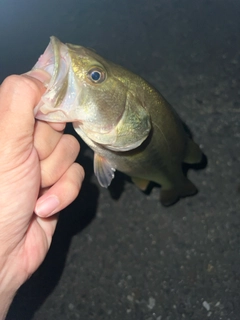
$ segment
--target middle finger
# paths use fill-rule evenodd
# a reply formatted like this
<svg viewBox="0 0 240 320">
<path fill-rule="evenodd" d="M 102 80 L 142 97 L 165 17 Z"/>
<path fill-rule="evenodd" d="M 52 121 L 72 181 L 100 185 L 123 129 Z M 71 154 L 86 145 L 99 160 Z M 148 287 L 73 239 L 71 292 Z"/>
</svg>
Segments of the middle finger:
<svg viewBox="0 0 240 320">
<path fill-rule="evenodd" d="M 61 138 L 55 149 L 53 151 L 49 156 L 40 162 L 41 172 L 41 188 L 45 188 L 50 186 L 56 183 L 72 164 L 75 160 L 80 150 L 80 146 L 76 138 L 72 135 L 64 134 Z"/>
<path fill-rule="evenodd" d="M 35 126 L 34 139 L 34 146 L 36 149 L 38 153 L 40 161 L 48 157 L 53 151 L 60 140 L 63 134 L 63 131 L 58 131 L 56 130 L 46 122 L 36 120 Z"/>
</svg>

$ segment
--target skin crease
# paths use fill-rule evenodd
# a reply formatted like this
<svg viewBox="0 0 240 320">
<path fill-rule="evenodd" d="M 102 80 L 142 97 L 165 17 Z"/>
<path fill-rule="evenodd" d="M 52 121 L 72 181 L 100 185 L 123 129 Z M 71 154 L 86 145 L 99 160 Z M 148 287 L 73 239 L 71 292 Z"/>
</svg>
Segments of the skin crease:
<svg viewBox="0 0 240 320">
<path fill-rule="evenodd" d="M 58 217 L 57 213 L 71 203 L 78 195 L 84 175 L 84 171 L 80 165 L 74 162 L 80 150 L 77 140 L 72 136 L 63 134 L 65 124 L 56 123 L 52 124 L 34 120 L 33 110 L 45 90 L 44 83 L 48 83 L 50 76 L 45 72 L 35 71 L 21 76 L 12 75 L 6 78 L 0 87 L 0 186 L 1 190 L 0 199 L 0 319 L 4 319 L 17 289 L 27 280 L 43 261 L 50 246 Z"/>
</svg>

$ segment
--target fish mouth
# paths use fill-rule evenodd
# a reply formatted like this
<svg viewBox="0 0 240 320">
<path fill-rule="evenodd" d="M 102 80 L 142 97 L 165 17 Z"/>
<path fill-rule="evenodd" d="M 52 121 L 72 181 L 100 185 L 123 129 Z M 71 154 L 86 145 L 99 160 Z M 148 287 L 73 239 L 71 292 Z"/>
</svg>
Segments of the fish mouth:
<svg viewBox="0 0 240 320">
<path fill-rule="evenodd" d="M 49 82 L 46 86 L 46 90 L 37 106 L 34 109 L 34 117 L 39 120 L 50 122 L 73 122 L 74 127 L 81 136 L 80 132 L 85 132 L 92 141 L 101 144 L 111 144 L 115 142 L 117 134 L 116 127 L 121 120 L 124 113 L 124 107 L 114 122 L 102 123 L 101 118 L 97 119 L 95 110 L 88 110 L 88 105 L 84 103 L 88 99 L 88 94 L 86 88 L 87 84 L 83 81 L 79 80 L 75 74 L 73 68 L 72 57 L 73 53 L 77 54 L 80 64 L 82 59 L 86 56 L 85 48 L 80 46 L 73 46 L 68 44 L 64 44 L 54 36 L 51 36 L 49 44 L 44 52 L 39 58 L 36 64 L 34 65 L 33 70 L 42 70 L 49 73 L 51 78 Z"/>
<path fill-rule="evenodd" d="M 46 85 L 46 93 L 42 96 L 40 101 L 34 110 L 34 115 L 36 119 L 52 122 L 68 122 L 79 121 L 79 116 L 77 117 L 74 111 L 77 108 L 73 108 L 77 97 L 77 91 L 75 85 L 75 81 L 72 81 L 74 77 L 73 73 L 70 67 L 71 61 L 68 51 L 68 47 L 55 37 L 50 37 L 50 42 L 43 54 L 39 58 L 32 70 L 40 69 L 48 72 L 51 76 L 50 82 Z"/>
</svg>

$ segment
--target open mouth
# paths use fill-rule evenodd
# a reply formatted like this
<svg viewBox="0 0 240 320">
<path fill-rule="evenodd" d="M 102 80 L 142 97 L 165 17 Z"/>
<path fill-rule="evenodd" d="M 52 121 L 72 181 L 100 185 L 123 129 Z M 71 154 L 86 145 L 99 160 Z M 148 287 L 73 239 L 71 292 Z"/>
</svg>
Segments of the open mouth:
<svg viewBox="0 0 240 320">
<path fill-rule="evenodd" d="M 59 40 L 54 37 L 49 38 L 51 39 L 49 44 L 44 53 L 39 57 L 38 61 L 33 68 L 34 69 L 42 69 L 46 71 L 50 74 L 52 75 L 52 80 L 54 80 L 54 75 L 57 74 L 57 70 L 56 66 L 59 65 L 59 59 L 60 61 L 59 52 Z M 55 66 L 55 62 L 56 60 L 56 64 Z"/>
<path fill-rule="evenodd" d="M 76 91 L 73 85 L 71 85 L 72 81 L 71 80 L 69 86 L 69 77 L 71 76 L 70 67 L 70 59 L 67 46 L 62 43 L 55 37 L 51 37 L 50 42 L 44 53 L 40 57 L 32 69 L 40 69 L 46 71 L 51 75 L 51 79 L 48 85 L 45 93 L 42 97 L 39 103 L 34 110 L 35 118 L 46 121 L 55 122 L 70 122 L 76 119 L 71 117 L 70 112 L 76 96 Z"/>
</svg>

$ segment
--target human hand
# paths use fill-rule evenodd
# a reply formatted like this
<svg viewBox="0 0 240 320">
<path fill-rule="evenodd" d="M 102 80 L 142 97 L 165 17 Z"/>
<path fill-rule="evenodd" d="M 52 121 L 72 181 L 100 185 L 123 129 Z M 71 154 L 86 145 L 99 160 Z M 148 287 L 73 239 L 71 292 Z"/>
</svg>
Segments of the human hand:
<svg viewBox="0 0 240 320">
<path fill-rule="evenodd" d="M 50 76 L 42 71 L 36 70 L 26 75 L 7 77 L 0 87 L 0 192 L 0 315 L 0 319 L 4 318 L 8 307 L 16 291 L 38 267 L 45 257 L 51 243 L 57 220 L 57 212 L 64 208 L 74 200 L 79 192 L 84 175 L 82 167 L 74 162 L 79 152 L 79 144 L 73 136 L 63 134 L 65 124 L 52 124 L 34 120 L 33 110 L 45 90 L 43 83 L 48 82 Z"/>
</svg>

